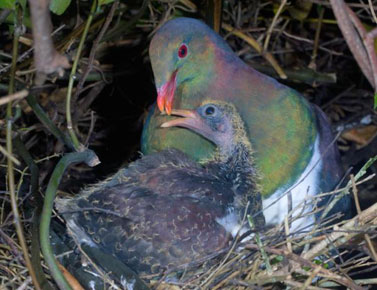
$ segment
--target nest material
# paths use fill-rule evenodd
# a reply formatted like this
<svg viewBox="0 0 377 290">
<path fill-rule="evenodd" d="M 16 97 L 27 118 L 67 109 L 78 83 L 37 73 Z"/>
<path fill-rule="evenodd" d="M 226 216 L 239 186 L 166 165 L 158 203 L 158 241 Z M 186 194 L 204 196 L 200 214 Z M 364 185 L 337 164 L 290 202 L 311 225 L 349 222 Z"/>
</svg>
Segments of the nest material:
<svg viewBox="0 0 377 290">
<path fill-rule="evenodd" d="M 377 267 L 375 247 L 373 240 L 377 238 L 377 203 L 348 221 L 344 221 L 334 224 L 334 219 L 339 219 L 340 215 L 322 219 L 321 223 L 317 222 L 311 229 L 304 228 L 294 232 L 289 231 L 289 226 L 293 220 L 288 215 L 284 224 L 271 228 L 249 232 L 241 236 L 237 236 L 232 246 L 202 259 L 162 273 L 142 277 L 150 286 L 159 289 L 221 289 L 225 287 L 231 289 L 260 288 L 267 288 L 286 285 L 294 288 L 311 289 L 319 289 L 343 286 L 352 289 L 361 289 L 365 285 L 374 284 Z M 291 212 L 299 220 L 301 216 L 295 213 L 307 212 L 306 206 L 315 209 L 308 214 L 313 214 L 316 210 L 314 205 L 308 203 L 302 204 Z M 111 288 L 122 288 L 122 284 L 117 284 L 111 275 L 106 275 L 99 273 Z M 348 187 L 340 190 L 344 194 L 351 186 L 351 182 Z M 252 221 L 245 219 L 253 228 Z M 357 185 L 353 183 L 354 191 Z"/>
</svg>

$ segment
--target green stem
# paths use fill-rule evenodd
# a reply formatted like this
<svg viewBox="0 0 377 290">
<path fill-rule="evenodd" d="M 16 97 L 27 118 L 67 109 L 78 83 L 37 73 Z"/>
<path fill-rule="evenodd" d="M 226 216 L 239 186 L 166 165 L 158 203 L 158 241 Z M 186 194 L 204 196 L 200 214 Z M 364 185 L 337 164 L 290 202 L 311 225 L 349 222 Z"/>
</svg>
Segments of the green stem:
<svg viewBox="0 0 377 290">
<path fill-rule="evenodd" d="M 36 274 L 39 283 L 44 290 L 51 290 L 53 289 L 48 282 L 43 270 L 41 262 L 40 250 L 39 233 L 39 223 L 43 205 L 43 201 L 42 197 L 38 194 L 39 182 L 39 169 L 35 162 L 23 143 L 20 137 L 16 136 L 13 141 L 17 152 L 21 157 L 27 165 L 31 173 L 31 191 L 32 195 L 35 199 L 36 205 L 33 216 L 32 223 L 31 253 L 31 262 Z"/>
<path fill-rule="evenodd" d="M 261 254 L 265 263 L 266 269 L 269 275 L 270 274 L 272 273 L 272 269 L 271 265 L 269 261 L 269 258 L 264 248 L 262 241 L 258 232 L 255 232 L 255 236 L 254 237 Z M 251 215 L 247 215 L 248 221 L 251 229 L 255 229 L 256 227 L 254 223 L 253 219 Z"/>
<path fill-rule="evenodd" d="M 62 157 L 56 166 L 49 181 L 45 196 L 40 227 L 40 240 L 42 252 L 45 260 L 55 281 L 61 289 L 72 289 L 61 272 L 54 256 L 50 242 L 50 236 L 49 232 L 52 212 L 55 196 L 57 189 L 64 172 L 70 164 L 75 163 L 84 162 L 90 164 L 96 157 L 95 153 L 91 150 L 86 150 L 82 152 L 69 153 Z"/>
<path fill-rule="evenodd" d="M 37 290 L 41 289 L 30 259 L 27 246 L 24 235 L 20 215 L 18 209 L 17 198 L 15 190 L 15 183 L 13 162 L 11 158 L 7 158 L 8 172 L 8 185 L 10 196 L 12 210 L 17 234 L 24 257 L 25 262 L 33 283 Z M 15 17 L 14 24 L 15 22 L 14 33 L 12 55 L 12 63 L 10 75 L 9 90 L 8 89 L 9 94 L 13 94 L 15 90 L 14 88 L 15 80 L 16 65 L 18 56 L 18 49 L 20 25 L 21 22 L 19 21 L 21 17 L 18 4 L 16 5 L 15 12 L 14 11 Z M 13 121 L 12 108 L 12 102 L 7 103 L 7 110 L 6 115 L 7 119 L 6 128 L 6 147 L 9 155 L 12 155 L 12 125 Z"/>
<path fill-rule="evenodd" d="M 83 34 L 82 34 L 75 58 L 73 63 L 68 85 L 66 103 L 66 112 L 67 126 L 69 134 L 72 140 L 74 146 L 76 150 L 79 150 L 80 144 L 78 139 L 74 131 L 72 123 L 71 114 L 71 101 L 73 85 L 76 78 L 76 73 L 78 64 L 83 47 L 85 41 L 91 24 L 94 16 L 97 5 L 97 1 L 93 0 L 90 12 L 85 27 Z"/>
</svg>

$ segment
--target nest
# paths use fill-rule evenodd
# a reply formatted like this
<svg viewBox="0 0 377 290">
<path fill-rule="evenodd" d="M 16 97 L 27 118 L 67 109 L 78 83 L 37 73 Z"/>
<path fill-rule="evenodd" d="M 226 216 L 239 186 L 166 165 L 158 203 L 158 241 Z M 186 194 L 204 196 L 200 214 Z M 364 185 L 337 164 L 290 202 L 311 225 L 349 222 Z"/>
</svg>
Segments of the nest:
<svg viewBox="0 0 377 290">
<path fill-rule="evenodd" d="M 284 223 L 275 227 L 254 229 L 252 217 L 245 217 L 244 222 L 249 223 L 251 230 L 243 235 L 237 235 L 230 247 L 198 260 L 158 274 L 139 276 L 153 289 L 246 289 L 250 288 L 254 289 L 267 288 L 282 289 L 286 286 L 303 289 L 318 289 L 344 287 L 352 289 L 365 289 L 364 286 L 375 284 L 377 270 L 376 253 L 374 241 L 377 237 L 377 203 L 363 211 L 358 210 L 359 214 L 350 220 L 336 221 L 343 219 L 340 213 L 326 218 L 321 208 L 315 206 L 318 200 L 328 195 L 341 194 L 351 194 L 350 189 L 357 197 L 357 185 L 369 180 L 374 176 L 370 176 L 356 183 L 354 179 L 345 187 L 333 192 L 319 195 L 312 201 L 308 200 L 291 210 Z M 87 256 L 80 248 L 82 254 L 87 260 L 87 272 L 96 272 L 95 276 L 100 277 L 106 287 L 112 289 L 123 289 L 128 281 L 117 278 L 107 268 L 107 272 Z M 321 210 L 323 214 L 315 223 L 290 232 L 292 223 L 308 215 L 312 215 Z M 337 202 L 333 200 L 326 205 L 327 211 Z M 309 207 L 314 210 L 308 212 Z"/>
</svg>

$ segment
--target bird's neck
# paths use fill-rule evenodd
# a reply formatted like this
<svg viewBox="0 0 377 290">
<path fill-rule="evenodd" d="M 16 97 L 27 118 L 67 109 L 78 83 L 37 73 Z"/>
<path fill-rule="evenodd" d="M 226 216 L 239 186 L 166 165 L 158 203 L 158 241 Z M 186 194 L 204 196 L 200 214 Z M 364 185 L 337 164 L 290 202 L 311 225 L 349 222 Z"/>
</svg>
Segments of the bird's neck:
<svg viewBox="0 0 377 290">
<path fill-rule="evenodd" d="M 235 142 L 231 148 L 218 148 L 213 159 L 210 163 L 214 166 L 218 167 L 221 176 L 233 183 L 233 190 L 238 195 L 247 196 L 255 192 L 258 188 L 257 184 L 258 176 L 257 171 L 254 164 L 252 148 L 247 138 L 240 137 L 241 140 L 235 140 Z"/>
</svg>

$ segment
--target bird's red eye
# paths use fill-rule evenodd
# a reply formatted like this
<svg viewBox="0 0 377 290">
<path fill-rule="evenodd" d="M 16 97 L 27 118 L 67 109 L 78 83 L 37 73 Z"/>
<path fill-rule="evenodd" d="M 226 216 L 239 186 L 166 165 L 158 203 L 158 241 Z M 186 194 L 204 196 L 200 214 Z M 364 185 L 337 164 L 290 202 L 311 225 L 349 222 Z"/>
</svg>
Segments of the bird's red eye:
<svg viewBox="0 0 377 290">
<path fill-rule="evenodd" d="M 181 44 L 180 48 L 179 46 L 178 54 L 179 58 L 182 58 L 186 57 L 188 49 L 186 45 L 185 44 Z"/>
</svg>

